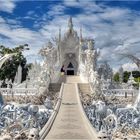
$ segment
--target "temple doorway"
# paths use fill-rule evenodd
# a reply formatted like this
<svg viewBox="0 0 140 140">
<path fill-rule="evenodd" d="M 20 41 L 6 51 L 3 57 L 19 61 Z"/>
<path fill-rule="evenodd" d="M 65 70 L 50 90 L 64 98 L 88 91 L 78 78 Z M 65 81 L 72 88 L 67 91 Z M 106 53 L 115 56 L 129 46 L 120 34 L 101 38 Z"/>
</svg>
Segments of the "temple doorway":
<svg viewBox="0 0 140 140">
<path fill-rule="evenodd" d="M 67 69 L 66 74 L 69 75 L 74 75 L 74 67 L 72 63 L 70 62 L 67 67 Z"/>
<path fill-rule="evenodd" d="M 67 70 L 67 75 L 74 75 L 74 70 Z"/>
<path fill-rule="evenodd" d="M 66 56 L 65 54 L 65 59 L 63 63 L 62 62 L 63 66 L 62 68 L 65 72 L 65 75 L 76 75 L 77 74 L 78 64 L 75 57 L 75 54 L 70 54 L 72 55 L 68 54 Z"/>
</svg>

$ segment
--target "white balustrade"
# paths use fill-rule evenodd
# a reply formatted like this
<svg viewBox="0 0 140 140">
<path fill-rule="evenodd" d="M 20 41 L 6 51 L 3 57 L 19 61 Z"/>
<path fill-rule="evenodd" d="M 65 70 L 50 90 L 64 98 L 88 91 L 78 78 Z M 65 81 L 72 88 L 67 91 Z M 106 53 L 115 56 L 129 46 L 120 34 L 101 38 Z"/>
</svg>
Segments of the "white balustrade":
<svg viewBox="0 0 140 140">
<path fill-rule="evenodd" d="M 106 96 L 114 95 L 117 96 L 127 96 L 125 97 L 130 96 L 134 96 L 138 94 L 138 90 L 130 89 L 102 89 L 102 93 Z"/>
<path fill-rule="evenodd" d="M 16 96 L 20 95 L 18 96 L 23 95 L 21 96 L 29 95 L 27 96 L 32 95 L 38 95 L 39 93 L 38 89 L 34 88 L 0 88 L 0 93 L 3 95 L 10 95 L 14 96 L 15 94 Z"/>
</svg>

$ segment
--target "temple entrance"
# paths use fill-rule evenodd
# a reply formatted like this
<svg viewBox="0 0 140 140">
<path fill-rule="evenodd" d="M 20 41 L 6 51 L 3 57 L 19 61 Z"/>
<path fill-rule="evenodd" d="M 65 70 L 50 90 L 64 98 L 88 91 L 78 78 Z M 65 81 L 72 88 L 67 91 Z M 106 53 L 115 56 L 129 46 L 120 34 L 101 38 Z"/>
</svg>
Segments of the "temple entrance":
<svg viewBox="0 0 140 140">
<path fill-rule="evenodd" d="M 67 75 L 74 75 L 74 70 L 67 70 Z"/>
<path fill-rule="evenodd" d="M 67 69 L 66 74 L 69 75 L 74 75 L 74 67 L 72 63 L 70 62 L 68 66 L 67 65 Z"/>
<path fill-rule="evenodd" d="M 76 75 L 77 74 L 78 64 L 76 60 L 76 57 L 74 53 L 67 53 L 69 54 L 65 54 L 65 59 L 63 63 L 61 64 L 63 64 L 62 68 L 64 71 L 65 75 Z"/>
</svg>

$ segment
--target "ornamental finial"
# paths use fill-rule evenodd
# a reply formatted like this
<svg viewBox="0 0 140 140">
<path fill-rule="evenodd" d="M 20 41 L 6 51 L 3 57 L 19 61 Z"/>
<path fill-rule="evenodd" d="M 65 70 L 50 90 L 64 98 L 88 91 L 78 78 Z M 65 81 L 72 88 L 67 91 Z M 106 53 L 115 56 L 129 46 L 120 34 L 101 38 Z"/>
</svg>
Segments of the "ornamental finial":
<svg viewBox="0 0 140 140">
<path fill-rule="evenodd" d="M 73 28 L 72 18 L 71 15 L 68 22 L 68 26 L 71 31 Z"/>
</svg>

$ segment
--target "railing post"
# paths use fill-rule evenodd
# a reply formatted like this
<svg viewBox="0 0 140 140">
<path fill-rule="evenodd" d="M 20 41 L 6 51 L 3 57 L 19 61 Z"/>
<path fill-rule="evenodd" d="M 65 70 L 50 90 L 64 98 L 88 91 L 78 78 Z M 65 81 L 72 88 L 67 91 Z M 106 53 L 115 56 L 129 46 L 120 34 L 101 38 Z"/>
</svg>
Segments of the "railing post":
<svg viewBox="0 0 140 140">
<path fill-rule="evenodd" d="M 13 88 L 12 86 L 11 91 L 12 95 L 12 99 L 14 99 L 14 95 Z"/>
<path fill-rule="evenodd" d="M 127 98 L 127 92 L 125 92 L 125 98 Z"/>
</svg>

